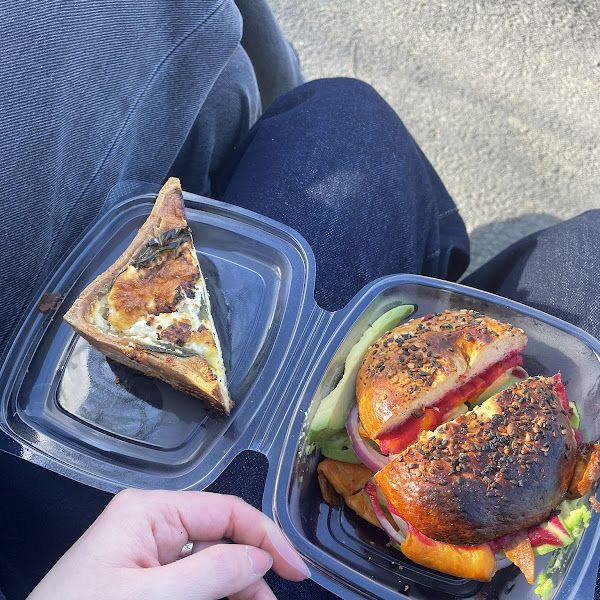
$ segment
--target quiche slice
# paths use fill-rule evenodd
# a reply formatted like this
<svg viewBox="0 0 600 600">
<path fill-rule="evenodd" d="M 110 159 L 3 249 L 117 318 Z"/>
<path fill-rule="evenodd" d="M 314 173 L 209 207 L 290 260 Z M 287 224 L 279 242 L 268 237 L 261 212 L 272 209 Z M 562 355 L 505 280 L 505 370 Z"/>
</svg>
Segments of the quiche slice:
<svg viewBox="0 0 600 600">
<path fill-rule="evenodd" d="M 113 265 L 88 285 L 65 315 L 65 320 L 94 347 L 111 359 L 166 382 L 176 389 L 200 398 L 214 408 L 228 415 L 233 406 L 228 390 L 221 348 L 211 312 L 209 296 L 194 247 L 191 231 L 186 220 L 183 196 L 179 180 L 171 177 L 161 189 L 151 213 L 129 246 Z"/>
</svg>

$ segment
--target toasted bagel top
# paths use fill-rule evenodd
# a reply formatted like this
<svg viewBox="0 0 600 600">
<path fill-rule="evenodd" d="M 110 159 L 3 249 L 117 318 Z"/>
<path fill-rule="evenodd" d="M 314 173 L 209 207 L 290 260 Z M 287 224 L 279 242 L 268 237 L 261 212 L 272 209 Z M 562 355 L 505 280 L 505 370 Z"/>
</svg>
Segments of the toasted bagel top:
<svg viewBox="0 0 600 600">
<path fill-rule="evenodd" d="M 446 395 L 506 357 L 519 353 L 527 343 L 527 337 L 523 330 L 471 310 L 448 311 L 411 320 L 383 335 L 367 352 L 357 376 L 356 393 L 361 424 L 367 435 L 374 439 L 399 425 L 414 412 L 437 403 Z"/>
</svg>

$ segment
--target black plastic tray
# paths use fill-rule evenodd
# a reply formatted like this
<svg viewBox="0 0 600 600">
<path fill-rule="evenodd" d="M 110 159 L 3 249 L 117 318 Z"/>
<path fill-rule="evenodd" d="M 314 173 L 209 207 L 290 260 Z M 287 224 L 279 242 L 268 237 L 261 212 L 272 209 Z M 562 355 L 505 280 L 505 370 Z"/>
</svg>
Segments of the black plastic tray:
<svg viewBox="0 0 600 600">
<path fill-rule="evenodd" d="M 503 570 L 488 584 L 450 577 L 415 565 L 387 546 L 385 536 L 347 510 L 328 507 L 321 499 L 315 476 L 319 455 L 308 452 L 304 435 L 319 402 L 341 376 L 345 355 L 364 330 L 377 316 L 401 302 L 416 305 L 416 315 L 452 308 L 475 308 L 524 328 L 530 340 L 523 357 L 530 373 L 548 375 L 561 371 L 570 398 L 579 405 L 585 439 L 597 439 L 600 434 L 600 344 L 579 329 L 530 308 L 458 285 L 409 274 L 378 279 L 359 293 L 343 310 L 333 313 L 322 310 L 313 299 L 315 263 L 309 245 L 293 230 L 251 212 L 185 193 L 187 215 L 209 290 L 223 346 L 231 393 L 237 405 L 229 419 L 208 413 L 197 400 L 110 362 L 75 334 L 61 318 L 83 288 L 125 249 L 149 213 L 156 195 L 143 194 L 123 198 L 92 228 L 43 289 L 65 295 L 58 310 L 46 313 L 32 309 L 22 326 L 1 369 L 0 448 L 93 487 L 113 492 L 126 487 L 177 489 L 204 489 L 244 450 L 260 451 L 270 460 L 262 509 L 276 520 L 310 565 L 314 580 L 344 598 L 409 598 L 414 599 L 491 598 L 534 599 L 533 589 L 513 567 Z M 595 513 L 580 542 L 569 547 L 561 568 L 555 572 L 555 599 L 592 598 L 599 557 L 600 524 Z M 537 558 L 538 570 L 547 561 Z"/>
</svg>

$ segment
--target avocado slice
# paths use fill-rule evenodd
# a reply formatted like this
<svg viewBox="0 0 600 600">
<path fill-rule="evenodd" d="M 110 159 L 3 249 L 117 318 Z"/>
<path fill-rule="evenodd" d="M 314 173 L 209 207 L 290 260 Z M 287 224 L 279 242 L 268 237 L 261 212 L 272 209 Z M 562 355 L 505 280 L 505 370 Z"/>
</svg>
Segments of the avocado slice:
<svg viewBox="0 0 600 600">
<path fill-rule="evenodd" d="M 581 498 L 574 500 L 565 500 L 560 504 L 561 512 L 559 517 L 565 528 L 569 533 L 573 539 L 578 539 L 589 524 L 591 516 L 590 510 L 585 503 L 581 502 Z"/>
<path fill-rule="evenodd" d="M 559 506 L 560 512 L 557 516 L 552 517 L 546 522 L 533 529 L 541 531 L 542 535 L 546 534 L 556 539 L 556 543 L 548 543 L 539 545 L 533 548 L 536 555 L 542 555 L 562 547 L 567 546 L 577 539 L 588 525 L 591 513 L 588 507 L 578 500 L 563 500 Z"/>
<path fill-rule="evenodd" d="M 570 424 L 571 422 L 572 427 L 577 428 L 579 428 L 580 424 L 580 418 L 578 410 L 574 402 L 569 402 L 569 404 L 571 411 Z"/>
<path fill-rule="evenodd" d="M 564 500 L 559 506 L 561 512 L 558 517 L 565 530 L 568 532 L 569 538 L 563 546 L 555 546 L 548 544 L 547 547 L 541 546 L 534 548 L 534 553 L 539 554 L 557 550 L 552 556 L 545 569 L 539 576 L 537 582 L 537 586 L 534 591 L 543 600 L 547 600 L 554 588 L 554 583 L 552 579 L 552 575 L 555 570 L 559 570 L 565 555 L 560 549 L 566 547 L 580 536 L 588 525 L 591 515 L 589 508 L 579 500 Z M 542 548 L 544 552 L 540 551 Z"/>
<path fill-rule="evenodd" d="M 337 432 L 327 439 L 319 443 L 322 454 L 326 457 L 340 461 L 356 464 L 362 463 L 355 453 L 350 439 L 346 430 L 345 429 Z"/>
<path fill-rule="evenodd" d="M 521 376 L 517 376 L 513 375 L 514 367 L 511 367 L 501 375 L 477 397 L 473 399 L 469 402 L 470 407 L 482 404 L 486 400 L 528 377 L 528 375 L 521 366 L 517 369 L 521 372 Z"/>
<path fill-rule="evenodd" d="M 400 305 L 388 311 L 375 320 L 371 326 L 365 331 L 360 339 L 351 349 L 345 361 L 343 376 L 333 390 L 322 399 L 310 425 L 308 432 L 308 439 L 309 443 L 325 441 L 335 433 L 344 430 L 347 416 L 356 400 L 355 393 L 356 378 L 361 364 L 368 349 L 374 343 L 385 333 L 393 328 L 414 311 L 414 305 Z"/>
</svg>

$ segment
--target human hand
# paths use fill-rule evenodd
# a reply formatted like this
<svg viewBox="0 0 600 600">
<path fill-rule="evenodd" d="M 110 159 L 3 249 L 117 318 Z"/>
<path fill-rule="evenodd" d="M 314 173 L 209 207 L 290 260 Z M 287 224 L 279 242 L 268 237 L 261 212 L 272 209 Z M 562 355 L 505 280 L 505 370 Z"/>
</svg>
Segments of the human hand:
<svg viewBox="0 0 600 600">
<path fill-rule="evenodd" d="M 272 566 L 275 572 L 288 580 L 299 581 L 311 575 L 300 557 L 284 538 L 273 521 L 237 497 L 204 492 L 124 490 L 114 497 L 103 512 L 84 534 L 63 556 L 31 593 L 28 600 L 132 600 L 214 600 L 227 597 L 233 600 L 271 600 L 276 598 L 262 577 Z M 193 553 L 181 558 L 182 547 L 190 541 L 195 541 Z"/>
</svg>

